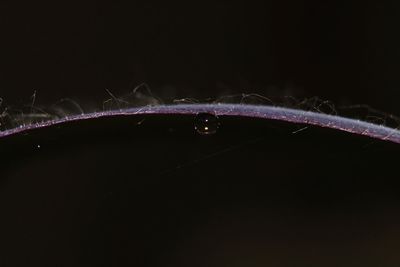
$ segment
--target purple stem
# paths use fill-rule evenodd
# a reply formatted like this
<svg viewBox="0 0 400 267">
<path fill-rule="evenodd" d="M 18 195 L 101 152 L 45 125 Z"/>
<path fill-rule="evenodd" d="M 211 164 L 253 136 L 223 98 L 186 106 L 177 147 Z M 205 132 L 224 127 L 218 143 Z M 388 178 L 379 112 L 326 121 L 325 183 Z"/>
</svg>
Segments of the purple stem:
<svg viewBox="0 0 400 267">
<path fill-rule="evenodd" d="M 312 125 L 329 128 L 366 136 L 377 139 L 384 140 L 400 144 L 400 130 L 393 128 L 353 119 L 337 116 L 288 108 L 269 106 L 264 106 L 236 104 L 180 104 L 178 105 L 171 105 L 149 106 L 109 111 L 97 112 L 71 116 L 59 119 L 26 125 L 4 131 L 0 131 L 0 138 L 23 132 L 34 129 L 37 129 L 72 121 L 77 121 L 104 117 L 131 116 L 147 114 L 185 114 L 194 115 L 198 113 L 205 112 L 212 113 L 218 116 L 237 116 L 258 118 L 276 120 L 308 125 Z"/>
</svg>

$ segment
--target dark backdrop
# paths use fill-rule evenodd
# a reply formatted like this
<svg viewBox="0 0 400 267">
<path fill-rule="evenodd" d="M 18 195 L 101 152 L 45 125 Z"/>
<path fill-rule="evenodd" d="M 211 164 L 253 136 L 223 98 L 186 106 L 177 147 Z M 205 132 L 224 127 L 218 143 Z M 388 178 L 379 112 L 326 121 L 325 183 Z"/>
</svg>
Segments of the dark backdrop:
<svg viewBox="0 0 400 267">
<path fill-rule="evenodd" d="M 2 139 L 0 143 L 0 266 L 88 266 L 92 265 L 205 266 L 272 264 L 307 266 L 340 266 L 358 263 L 363 266 L 398 266 L 400 210 L 398 163 L 399 147 L 394 144 L 322 128 L 221 116 L 221 127 L 215 135 L 200 136 L 193 130 L 194 116 L 171 116 L 107 118 L 62 124 Z M 363 104 L 400 115 L 397 99 L 400 82 L 398 67 L 400 47 L 397 27 L 400 21 L 400 2 L 304 1 L 264 1 L 260 3 L 216 3 L 156 4 L 133 2 L 126 4 L 86 1 L 76 4 L 55 1 L 49 3 L 0 1 L 0 97 L 4 98 L 3 106 L 30 104 L 36 90 L 36 105 L 49 105 L 65 97 L 74 99 L 83 106 L 99 105 L 109 97 L 106 90 L 122 96 L 144 81 L 154 93 L 164 99 L 185 97 L 204 98 L 253 91 L 265 96 L 293 95 L 297 99 L 316 96 L 331 100 L 338 105 Z"/>
<path fill-rule="evenodd" d="M 166 99 L 187 97 L 202 98 L 238 93 L 258 93 L 268 97 L 279 95 L 291 95 L 299 99 L 316 96 L 332 101 L 337 105 L 366 104 L 384 111 L 400 115 L 400 107 L 397 103 L 400 85 L 399 65 L 400 47 L 398 28 L 400 24 L 400 3 L 396 1 L 262 1 L 255 3 L 249 1 L 198 3 L 193 2 L 181 3 L 138 1 L 82 1 L 78 3 L 55 1 L 44 2 L 30 1 L 21 2 L 0 1 L 0 96 L 9 104 L 27 104 L 36 89 L 37 94 L 36 103 L 46 105 L 66 97 L 72 98 L 83 105 L 100 104 L 108 97 L 105 87 L 117 95 L 125 94 L 138 84 L 146 82 L 156 96 Z"/>
</svg>

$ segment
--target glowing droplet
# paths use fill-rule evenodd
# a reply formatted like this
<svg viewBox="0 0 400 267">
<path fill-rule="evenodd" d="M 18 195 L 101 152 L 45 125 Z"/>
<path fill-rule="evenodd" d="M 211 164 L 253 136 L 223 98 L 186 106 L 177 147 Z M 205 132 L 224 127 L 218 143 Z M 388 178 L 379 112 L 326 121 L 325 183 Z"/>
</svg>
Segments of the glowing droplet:
<svg viewBox="0 0 400 267">
<path fill-rule="evenodd" d="M 217 131 L 219 127 L 219 121 L 217 116 L 213 114 L 209 113 L 200 113 L 196 115 L 194 127 L 198 134 L 204 135 L 208 135 L 215 134 Z"/>
</svg>

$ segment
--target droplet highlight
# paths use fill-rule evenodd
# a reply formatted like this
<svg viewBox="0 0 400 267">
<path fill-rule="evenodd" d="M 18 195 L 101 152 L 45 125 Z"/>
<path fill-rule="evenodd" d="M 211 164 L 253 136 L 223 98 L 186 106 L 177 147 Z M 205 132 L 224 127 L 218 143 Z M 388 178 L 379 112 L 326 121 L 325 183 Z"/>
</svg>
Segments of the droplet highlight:
<svg viewBox="0 0 400 267">
<path fill-rule="evenodd" d="M 196 115 L 195 122 L 194 126 L 197 133 L 201 135 L 211 135 L 216 133 L 220 125 L 218 117 L 214 114 L 210 113 L 200 113 Z"/>
</svg>

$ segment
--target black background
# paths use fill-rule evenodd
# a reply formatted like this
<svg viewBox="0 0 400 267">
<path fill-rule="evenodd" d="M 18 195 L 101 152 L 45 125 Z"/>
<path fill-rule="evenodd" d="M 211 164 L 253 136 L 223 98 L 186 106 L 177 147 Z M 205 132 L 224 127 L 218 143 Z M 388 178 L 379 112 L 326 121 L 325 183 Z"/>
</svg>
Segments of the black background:
<svg viewBox="0 0 400 267">
<path fill-rule="evenodd" d="M 148 84 L 154 95 L 164 99 L 192 97 L 200 99 L 238 93 L 257 93 L 269 97 L 290 95 L 300 100 L 315 96 L 331 101 L 337 105 L 366 104 L 389 113 L 400 114 L 398 101 L 400 81 L 399 70 L 400 46 L 398 32 L 400 6 L 397 1 L 275 1 L 227 1 L 174 3 L 166 1 L 160 3 L 145 1 L 82 1 L 78 3 L 57 1 L 40 2 L 34 1 L 17 2 L 4 0 L 0 4 L 0 95 L 8 105 L 21 105 L 30 104 L 32 94 L 37 91 L 36 104 L 48 105 L 67 97 L 75 100 L 84 107 L 91 105 L 101 105 L 104 100 L 109 98 L 105 88 L 117 95 L 127 94 L 136 86 L 144 82 Z"/>
<path fill-rule="evenodd" d="M 0 145 L 2 154 L 0 180 L 0 266 L 267 266 L 398 266 L 400 261 L 399 250 L 400 201 L 398 171 L 399 145 L 314 126 L 292 135 L 299 125 L 238 117 L 220 117 L 221 127 L 215 135 L 203 136 L 193 131 L 193 116 L 148 116 L 129 116 L 72 122 L 2 139 Z"/>
<path fill-rule="evenodd" d="M 272 265 L 291 266 L 398 266 L 400 210 L 398 167 L 399 146 L 393 143 L 375 140 L 330 129 L 239 117 L 220 117 L 221 126 L 215 135 L 203 136 L 195 133 L 195 115 L 148 115 L 104 118 L 72 122 L 2 138 L 0 145 L 0 266 L 248 266 Z M 64 98 L 72 98 L 83 107 L 99 106 L 110 97 L 105 88 L 116 95 L 124 95 L 144 81 L 160 99 L 217 97 L 237 93 L 256 93 L 270 98 L 289 95 L 299 100 L 316 96 L 333 101 L 337 105 L 365 104 L 393 114 L 400 114 L 398 102 L 400 80 L 398 69 L 400 50 L 398 32 L 400 5 L 394 1 L 331 1 L 288 1 L 188 3 L 111 2 L 87 1 L 76 3 L 53 1 L 20 3 L 3 0 L 0 4 L 0 96 L 4 101 L 1 108 L 11 105 L 29 105 L 36 90 L 36 105 L 50 105 Z"/>
</svg>

